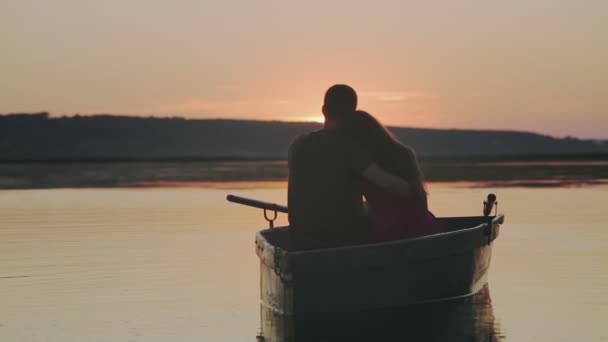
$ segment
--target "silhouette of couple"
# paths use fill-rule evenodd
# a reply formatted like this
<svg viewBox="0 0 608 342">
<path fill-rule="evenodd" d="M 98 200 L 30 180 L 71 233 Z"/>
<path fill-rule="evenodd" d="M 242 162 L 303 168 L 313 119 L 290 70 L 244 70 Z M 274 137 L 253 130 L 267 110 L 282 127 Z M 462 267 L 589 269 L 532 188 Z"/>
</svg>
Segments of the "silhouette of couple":
<svg viewBox="0 0 608 342">
<path fill-rule="evenodd" d="M 357 109 L 357 93 L 348 85 L 334 85 L 326 91 L 322 110 L 325 118 L 323 129 L 300 136 L 291 145 L 289 151 L 289 173 L 288 200 L 291 244 L 294 249 L 301 250 L 334 247 L 409 238 L 437 233 L 441 230 L 433 215 L 427 208 L 427 194 L 421 172 L 414 151 L 398 141 L 369 113 Z M 367 201 L 367 207 L 363 201 L 363 195 Z"/>
</svg>

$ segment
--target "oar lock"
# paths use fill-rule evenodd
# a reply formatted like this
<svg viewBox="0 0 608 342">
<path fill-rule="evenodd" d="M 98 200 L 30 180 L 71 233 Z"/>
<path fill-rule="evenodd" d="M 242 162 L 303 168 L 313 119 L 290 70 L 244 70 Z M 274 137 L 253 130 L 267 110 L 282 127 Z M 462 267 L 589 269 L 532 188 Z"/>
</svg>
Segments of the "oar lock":
<svg viewBox="0 0 608 342">
<path fill-rule="evenodd" d="M 497 198 L 495 194 L 492 193 L 488 194 L 487 198 L 483 203 L 483 215 L 485 216 L 489 216 L 493 208 L 494 208 L 495 212 L 495 216 L 497 215 L 498 205 Z"/>
</svg>

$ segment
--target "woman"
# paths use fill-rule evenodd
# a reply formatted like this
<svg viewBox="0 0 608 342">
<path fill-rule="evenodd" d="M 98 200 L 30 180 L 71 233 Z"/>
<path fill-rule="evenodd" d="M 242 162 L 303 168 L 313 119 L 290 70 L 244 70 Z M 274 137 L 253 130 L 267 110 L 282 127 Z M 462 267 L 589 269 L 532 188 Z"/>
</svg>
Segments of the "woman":
<svg viewBox="0 0 608 342">
<path fill-rule="evenodd" d="M 357 111 L 345 118 L 342 126 L 346 135 L 369 150 L 373 160 L 381 167 L 387 171 L 402 178 L 410 184 L 412 191 L 411 198 L 401 198 L 394 196 L 365 180 L 361 179 L 363 192 L 371 212 L 372 225 L 371 230 L 371 241 L 376 242 L 411 238 L 439 233 L 442 231 L 433 214 L 427 208 L 427 194 L 424 183 L 423 176 L 414 153 L 409 147 L 405 146 L 398 141 L 369 113 L 362 111 Z"/>
</svg>

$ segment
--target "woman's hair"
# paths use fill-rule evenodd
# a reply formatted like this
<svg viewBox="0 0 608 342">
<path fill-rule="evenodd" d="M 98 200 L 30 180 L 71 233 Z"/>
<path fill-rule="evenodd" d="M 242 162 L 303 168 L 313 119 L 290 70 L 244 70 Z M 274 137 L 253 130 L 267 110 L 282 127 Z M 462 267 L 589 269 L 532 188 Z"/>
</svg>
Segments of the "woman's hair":
<svg viewBox="0 0 608 342">
<path fill-rule="evenodd" d="M 416 197 L 426 203 L 427 192 L 424 183 L 423 175 L 421 171 L 414 151 L 397 140 L 380 122 L 367 112 L 358 110 L 346 116 L 342 119 L 341 124 L 347 136 L 367 148 L 371 154 L 372 158 L 376 163 L 387 171 L 402 178 L 409 183 Z"/>
</svg>

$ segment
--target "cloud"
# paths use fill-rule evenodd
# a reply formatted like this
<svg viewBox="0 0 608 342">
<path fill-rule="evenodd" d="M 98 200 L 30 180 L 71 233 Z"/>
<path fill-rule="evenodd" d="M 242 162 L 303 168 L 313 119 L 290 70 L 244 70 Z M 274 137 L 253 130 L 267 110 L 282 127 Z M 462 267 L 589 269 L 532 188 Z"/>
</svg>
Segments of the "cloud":
<svg viewBox="0 0 608 342">
<path fill-rule="evenodd" d="M 183 101 L 164 106 L 165 109 L 172 111 L 199 112 L 204 112 L 213 111 L 224 110 L 231 107 L 240 106 L 245 106 L 249 104 L 248 102 L 235 100 L 229 101 L 220 100 L 198 99 L 191 99 Z"/>
<path fill-rule="evenodd" d="M 404 91 L 373 91 L 371 92 L 361 92 L 360 96 L 364 98 L 369 98 L 376 101 L 387 102 L 404 102 L 408 101 L 421 100 L 434 99 L 438 97 L 438 94 L 430 92 Z"/>
<path fill-rule="evenodd" d="M 281 105 L 291 105 L 295 103 L 295 102 L 290 100 L 284 99 L 276 99 L 278 100 L 274 100 L 270 101 L 270 104 Z"/>
<path fill-rule="evenodd" d="M 223 116 L 227 117 L 232 116 L 257 116 L 262 114 L 279 110 L 279 108 L 284 108 L 292 106 L 295 102 L 291 100 L 287 99 L 229 99 L 197 98 L 186 99 L 172 103 L 161 105 L 159 110 L 163 112 L 179 113 L 199 115 Z"/>
<path fill-rule="evenodd" d="M 237 85 L 223 84 L 224 85 L 219 85 L 215 86 L 215 90 L 217 91 L 224 92 L 229 92 L 239 90 L 241 87 Z"/>
</svg>

